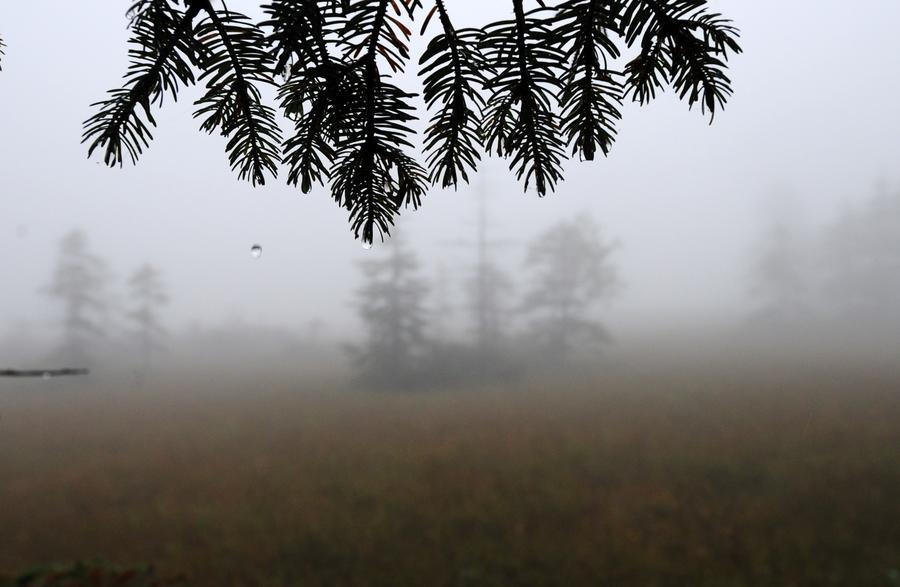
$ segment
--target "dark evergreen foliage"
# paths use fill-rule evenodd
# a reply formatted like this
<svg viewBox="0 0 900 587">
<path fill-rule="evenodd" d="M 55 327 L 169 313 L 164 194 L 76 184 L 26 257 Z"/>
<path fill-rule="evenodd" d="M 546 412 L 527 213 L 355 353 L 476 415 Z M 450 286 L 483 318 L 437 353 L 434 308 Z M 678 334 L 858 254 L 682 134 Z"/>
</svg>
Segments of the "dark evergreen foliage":
<svg viewBox="0 0 900 587">
<path fill-rule="evenodd" d="M 431 182 L 445 188 L 457 186 L 460 180 L 468 181 L 468 171 L 475 169 L 480 156 L 479 114 L 486 103 L 478 90 L 486 81 L 481 72 L 487 66 L 479 50 L 481 31 L 474 29 L 456 30 L 450 20 L 443 0 L 435 0 L 435 6 L 421 29 L 424 34 L 433 13 L 437 12 L 442 31 L 432 39 L 420 60 L 424 87 L 424 98 L 430 110 L 439 107 L 431 120 L 425 143 Z"/>
<path fill-rule="evenodd" d="M 213 0 L 137 0 L 131 7 L 130 65 L 122 87 L 112 90 L 85 124 L 84 138 L 91 154 L 99 148 L 109 166 L 137 160 L 152 138 L 153 112 L 167 95 L 176 99 L 182 87 L 205 81 L 206 93 L 196 102 L 202 130 L 224 134 L 230 163 L 240 178 L 259 185 L 276 175 L 279 164 L 287 165 L 287 181 L 307 193 L 317 184 L 329 183 L 335 201 L 347 209 L 354 234 L 367 242 L 389 232 L 402 208 L 419 206 L 429 184 L 452 187 L 468 180 L 485 151 L 506 158 L 519 179 L 542 195 L 554 190 L 569 152 L 589 161 L 610 150 L 626 97 L 645 105 L 667 84 L 690 106 L 697 104 L 712 119 L 733 92 L 726 70 L 727 57 L 740 51 L 737 30 L 724 17 L 709 10 L 707 0 L 510 0 L 511 18 L 476 29 L 456 29 L 448 0 L 271 0 L 262 6 L 266 17 L 258 24 Z M 390 76 L 409 68 L 414 23 L 419 19 L 423 36 L 432 22 L 439 29 L 419 57 L 424 99 L 431 114 L 420 145 L 410 124 L 417 118 L 412 94 L 393 83 Z M 275 85 L 281 110 L 294 126 L 283 141 L 274 109 L 263 102 L 262 88 Z M 633 57 L 624 64 L 618 62 L 630 47 Z M 425 154 L 421 165 L 414 153 L 420 146 Z"/>
<path fill-rule="evenodd" d="M 523 5 L 524 0 L 513 0 L 515 19 L 492 24 L 485 28 L 482 49 L 486 58 L 496 72 L 485 86 L 489 93 L 488 106 L 484 111 L 483 128 L 486 149 L 511 160 L 511 166 L 527 188 L 532 180 L 539 195 L 552 191 L 562 176 L 561 164 L 564 156 L 564 142 L 559 133 L 559 119 L 553 109 L 555 97 L 562 89 L 556 71 L 564 61 L 564 54 L 555 38 L 550 11 L 541 9 L 526 14 Z"/>
<path fill-rule="evenodd" d="M 208 11 L 208 16 L 201 21 L 195 33 L 205 49 L 201 79 L 207 81 L 207 93 L 196 103 L 199 107 L 194 116 L 204 119 L 200 128 L 210 133 L 218 131 L 228 139 L 227 148 L 230 163 L 241 179 L 247 179 L 255 185 L 265 183 L 266 175 L 276 175 L 282 135 L 276 123 L 274 109 L 262 103 L 258 85 L 271 84 L 274 64 L 271 54 L 264 46 L 265 35 L 245 16 L 231 12 Z"/>
</svg>

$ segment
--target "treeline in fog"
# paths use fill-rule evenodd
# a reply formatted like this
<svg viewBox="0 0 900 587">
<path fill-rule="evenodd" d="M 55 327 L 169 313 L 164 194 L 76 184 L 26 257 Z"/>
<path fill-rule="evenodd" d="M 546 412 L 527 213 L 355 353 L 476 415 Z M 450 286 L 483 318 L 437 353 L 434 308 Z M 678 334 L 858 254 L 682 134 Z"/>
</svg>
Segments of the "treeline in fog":
<svg viewBox="0 0 900 587">
<path fill-rule="evenodd" d="M 777 214 L 759 233 L 750 266 L 750 308 L 735 303 L 734 326 L 695 344 L 684 333 L 669 340 L 657 331 L 658 343 L 641 346 L 628 328 L 610 328 L 627 270 L 617 259 L 618 243 L 585 214 L 548 224 L 521 240 L 513 240 L 489 222 L 483 196 L 474 221 L 454 243 L 435 254 L 435 241 L 399 226 L 391 238 L 369 250 L 355 267 L 355 283 L 334 289 L 345 309 L 344 313 L 298 314 L 293 321 L 268 325 L 234 318 L 210 324 L 175 318 L 169 313 L 179 294 L 168 287 L 165 270 L 137 259 L 117 276 L 83 232 L 75 229 L 62 237 L 37 290 L 54 313 L 11 325 L 0 340 L 1 368 L 89 368 L 96 373 L 124 371 L 139 378 L 174 367 L 199 371 L 245 372 L 276 371 L 289 376 L 314 373 L 349 378 L 368 389 L 413 391 L 508 381 L 537 374 L 562 372 L 581 365 L 598 366 L 598 358 L 637 353 L 643 365 L 652 360 L 646 353 L 671 345 L 700 357 L 711 352 L 776 352 L 790 360 L 801 352 L 826 350 L 851 359 L 890 355 L 900 349 L 900 192 L 883 191 L 834 212 L 816 227 Z M 628 341 L 611 355 L 603 349 L 615 341 Z M 702 267 L 704 259 L 670 260 Z M 319 267 L 317 277 L 328 279 L 328 267 Z"/>
<path fill-rule="evenodd" d="M 883 190 L 857 205 L 846 205 L 824 225 L 809 228 L 787 218 L 775 218 L 760 240 L 752 272 L 752 297 L 756 302 L 750 321 L 759 332 L 784 336 L 788 333 L 817 340 L 819 344 L 846 345 L 856 344 L 897 346 L 900 341 L 900 192 Z"/>
<path fill-rule="evenodd" d="M 18 323 L 0 344 L 4 359 L 29 362 L 29 366 L 50 368 L 63 366 L 83 368 L 101 366 L 110 352 L 128 353 L 143 367 L 149 366 L 163 350 L 166 333 L 162 318 L 169 297 L 160 270 L 148 263 L 140 263 L 123 279 L 117 279 L 102 256 L 93 251 L 87 235 L 79 229 L 73 229 L 59 240 L 56 257 L 47 280 L 38 290 L 55 308 L 51 338 L 47 338 L 45 328 L 36 327 L 33 321 L 24 320 Z"/>
<path fill-rule="evenodd" d="M 610 341 L 610 335 L 597 314 L 598 306 L 616 293 L 619 280 L 611 259 L 615 249 L 592 219 L 582 216 L 550 226 L 526 247 L 519 271 L 499 265 L 492 255 L 482 215 L 474 245 L 475 259 L 462 276 L 461 287 L 454 288 L 443 271 L 435 281 L 427 280 L 421 259 L 401 235 L 395 236 L 374 258 L 361 263 L 362 285 L 358 290 L 356 304 L 363 327 L 362 340 L 347 347 L 360 381 L 377 388 L 412 389 L 439 385 L 509 380 L 535 370 L 561 369 L 571 362 L 596 355 L 600 345 Z M 453 317 L 463 324 L 453 332 L 446 324 L 453 309 L 446 301 L 452 297 L 463 300 Z"/>
<path fill-rule="evenodd" d="M 46 282 L 39 290 L 54 309 L 48 324 L 21 321 L 0 342 L 3 360 L 30 369 L 49 369 L 63 366 L 86 367 L 97 373 L 126 371 L 139 380 L 167 368 L 231 371 L 275 370 L 288 374 L 311 371 L 347 374 L 366 389 L 419 390 L 454 385 L 506 381 L 541 370 L 555 370 L 595 356 L 612 339 L 598 311 L 618 291 L 619 279 L 613 263 L 615 248 L 594 221 L 583 215 L 548 226 L 528 243 L 510 243 L 503 257 L 516 259 L 512 264 L 499 261 L 495 252 L 500 244 L 489 232 L 483 197 L 476 226 L 464 250 L 471 250 L 471 257 L 451 268 L 423 256 L 401 229 L 367 254 L 357 266 L 357 284 L 346 302 L 359 327 L 350 331 L 334 328 L 328 315 L 315 316 L 302 328 L 281 325 L 267 326 L 232 319 L 213 326 L 191 323 L 174 329 L 168 316 L 170 296 L 163 270 L 143 262 L 122 279 L 115 275 L 102 255 L 94 251 L 87 235 L 76 228 L 61 238 Z"/>
</svg>

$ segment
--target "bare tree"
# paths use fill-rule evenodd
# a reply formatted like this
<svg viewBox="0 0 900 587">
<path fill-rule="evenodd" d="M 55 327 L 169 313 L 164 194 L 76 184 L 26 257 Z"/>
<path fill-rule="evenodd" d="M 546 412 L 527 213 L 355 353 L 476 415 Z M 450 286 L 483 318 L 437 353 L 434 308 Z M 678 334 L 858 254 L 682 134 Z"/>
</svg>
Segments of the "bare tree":
<svg viewBox="0 0 900 587">
<path fill-rule="evenodd" d="M 150 264 L 144 264 L 132 274 L 128 282 L 132 306 L 128 316 L 135 328 L 135 333 L 144 361 L 150 363 L 154 354 L 164 348 L 163 341 L 165 333 L 160 316 L 161 310 L 169 301 L 165 291 L 160 272 Z"/>
<path fill-rule="evenodd" d="M 396 235 L 389 243 L 385 257 L 365 261 L 361 265 L 364 281 L 357 294 L 359 315 L 363 322 L 367 339 L 364 344 L 350 346 L 351 356 L 366 384 L 381 388 L 411 388 L 419 382 L 421 361 L 427 352 L 425 297 L 429 289 L 420 277 L 418 258 Z"/>
<path fill-rule="evenodd" d="M 495 260 L 495 248 L 499 243 L 490 237 L 489 232 L 490 227 L 487 205 L 487 191 L 482 187 L 478 192 L 478 211 L 475 246 L 476 255 L 470 276 L 466 284 L 466 293 L 473 326 L 476 366 L 481 376 L 491 375 L 495 371 L 505 371 L 507 362 L 506 349 L 510 311 L 509 304 L 504 301 L 511 298 L 513 286 L 512 281 Z"/>
<path fill-rule="evenodd" d="M 452 286 L 445 263 L 438 263 L 434 274 L 432 302 L 428 313 L 431 336 L 438 341 L 447 341 L 451 335 L 451 325 L 455 308 L 451 302 Z"/>
<path fill-rule="evenodd" d="M 608 332 L 602 323 L 591 317 L 591 311 L 600 302 L 611 297 L 617 289 L 618 280 L 616 272 L 610 264 L 610 257 L 616 247 L 603 239 L 596 224 L 587 217 L 583 216 L 573 220 L 561 222 L 545 231 L 530 246 L 526 263 L 532 274 L 532 280 L 524 298 L 522 309 L 533 317 L 532 338 L 547 363 L 559 365 L 565 363 L 579 345 L 603 343 L 609 340 Z"/>
<path fill-rule="evenodd" d="M 45 290 L 47 294 L 61 303 L 64 311 L 63 326 L 63 340 L 59 353 L 62 360 L 78 364 L 88 364 L 90 357 L 90 350 L 104 334 L 102 324 L 107 308 L 105 293 L 108 275 L 105 263 L 89 251 L 87 239 L 82 231 L 76 230 L 66 235 L 61 241 L 57 263 L 51 282 Z"/>
</svg>

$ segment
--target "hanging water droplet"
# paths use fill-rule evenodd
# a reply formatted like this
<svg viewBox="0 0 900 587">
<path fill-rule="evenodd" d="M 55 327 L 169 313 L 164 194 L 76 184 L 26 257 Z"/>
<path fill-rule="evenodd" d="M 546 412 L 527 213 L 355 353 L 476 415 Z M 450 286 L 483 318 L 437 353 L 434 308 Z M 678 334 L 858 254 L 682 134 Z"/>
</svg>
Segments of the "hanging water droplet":
<svg viewBox="0 0 900 587">
<path fill-rule="evenodd" d="M 371 250 L 374 244 L 370 241 L 363 241 L 363 242 L 362 246 L 364 250 Z"/>
<path fill-rule="evenodd" d="M 251 248 L 250 252 L 252 257 L 257 259 L 261 257 L 262 253 L 262 249 L 261 245 L 257 244 L 254 244 Z"/>
</svg>

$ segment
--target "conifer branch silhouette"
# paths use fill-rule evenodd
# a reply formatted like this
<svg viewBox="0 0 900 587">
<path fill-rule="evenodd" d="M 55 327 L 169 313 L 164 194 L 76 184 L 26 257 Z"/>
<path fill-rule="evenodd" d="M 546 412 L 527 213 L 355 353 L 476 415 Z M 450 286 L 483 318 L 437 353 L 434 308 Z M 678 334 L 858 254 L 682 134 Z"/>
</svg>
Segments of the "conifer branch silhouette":
<svg viewBox="0 0 900 587">
<path fill-rule="evenodd" d="M 229 140 L 226 147 L 232 169 L 238 172 L 239 177 L 250 181 L 254 185 L 264 185 L 267 173 L 277 177 L 277 164 L 279 160 L 281 133 L 275 119 L 275 109 L 263 104 L 257 84 L 274 85 L 272 55 L 264 47 L 264 34 L 246 16 L 234 12 L 214 10 L 209 0 L 199 1 L 208 16 L 197 27 L 197 38 L 208 48 L 207 57 L 202 63 L 204 71 L 201 79 L 207 79 L 207 92 L 197 103 L 200 107 L 194 117 L 205 117 L 200 128 L 210 133 L 217 130 Z"/>
<path fill-rule="evenodd" d="M 626 24 L 626 40 L 629 47 L 640 41 L 641 53 L 624 68 L 631 94 L 642 105 L 652 100 L 664 84 L 671 84 L 681 99 L 686 99 L 690 107 L 700 101 L 702 113 L 709 114 L 711 123 L 717 110 L 723 108 L 732 91 L 731 83 L 726 74 L 728 54 L 742 52 L 737 42 L 738 30 L 719 14 L 707 12 L 706 0 L 641 0 L 627 4 L 623 19 Z"/>
<path fill-rule="evenodd" d="M 440 111 L 433 116 L 427 129 L 424 148 L 429 155 L 427 161 L 430 171 L 429 180 L 444 187 L 457 187 L 460 180 L 469 182 L 468 172 L 476 169 L 480 156 L 481 141 L 479 134 L 478 116 L 484 105 L 484 100 L 478 90 L 486 82 L 481 73 L 485 63 L 478 47 L 481 32 L 475 29 L 456 30 L 449 17 L 443 0 L 435 0 L 435 4 L 422 27 L 423 35 L 435 12 L 443 32 L 432 39 L 420 60 L 425 100 L 429 108 L 440 105 Z"/>
<path fill-rule="evenodd" d="M 555 42 L 546 8 L 542 7 L 525 14 L 523 0 L 513 0 L 515 20 L 494 23 L 486 28 L 482 47 L 487 59 L 496 69 L 496 73 L 485 86 L 491 94 L 488 107 L 485 113 L 483 130 L 488 150 L 493 149 L 497 155 L 511 159 L 510 167 L 524 183 L 527 190 L 532 180 L 540 197 L 554 189 L 557 182 L 562 179 L 561 162 L 564 156 L 558 115 L 553 111 L 556 93 L 561 89 L 556 70 L 565 57 Z"/>
<path fill-rule="evenodd" d="M 645 105 L 668 85 L 691 108 L 698 104 L 711 123 L 734 91 L 727 73 L 729 56 L 740 53 L 738 30 L 723 15 L 710 11 L 706 0 L 507 0 L 511 17 L 479 28 L 456 29 L 451 19 L 453 0 L 271 0 L 261 5 L 265 18 L 258 24 L 209 0 L 137 0 L 131 6 L 130 65 L 122 87 L 109 92 L 85 124 L 83 138 L 90 154 L 99 149 L 110 166 L 136 161 L 152 139 L 153 113 L 167 94 L 176 100 L 180 89 L 204 80 L 207 90 L 197 103 L 202 130 L 224 134 L 230 165 L 240 178 L 262 185 L 284 164 L 288 183 L 308 194 L 316 185 L 329 186 L 334 200 L 348 211 L 353 234 L 367 242 L 388 233 L 402 208 L 419 206 L 429 184 L 452 188 L 469 181 L 485 152 L 506 158 L 519 180 L 542 196 L 552 191 L 563 178 L 562 163 L 571 155 L 587 161 L 611 151 L 626 98 Z M 432 22 L 438 29 L 416 61 L 429 117 L 420 144 L 410 126 L 418 117 L 413 95 L 399 88 L 391 78 L 408 70 L 414 26 L 424 36 Z M 278 105 L 292 127 L 283 140 L 275 109 L 264 103 L 260 88 L 276 84 Z M 628 47 L 637 53 L 623 64 L 622 53 Z M 421 165 L 414 153 L 420 147 L 424 155 Z"/>
<path fill-rule="evenodd" d="M 622 116 L 620 110 L 624 92 L 619 73 L 609 68 L 609 62 L 619 57 L 620 52 L 613 39 L 619 32 L 619 16 L 616 6 L 600 0 L 570 0 L 560 5 L 556 16 L 557 26 L 556 31 L 566 56 L 566 71 L 562 77 L 563 85 L 559 98 L 562 112 L 564 131 L 574 154 L 579 154 L 584 160 L 593 161 L 598 148 L 606 155 L 609 151 L 616 135 L 615 124 Z"/>
<path fill-rule="evenodd" d="M 392 0 L 360 0 L 348 8 L 342 39 L 352 55 L 362 54 L 355 63 L 360 70 L 361 98 L 358 105 L 361 110 L 356 118 L 362 125 L 342 129 L 343 134 L 336 155 L 337 165 L 332 184 L 335 199 L 350 211 L 350 222 L 355 235 L 366 243 L 374 242 L 376 230 L 380 235 L 389 234 L 395 216 L 403 205 L 417 207 L 425 190 L 426 173 L 414 159 L 402 150 L 411 147 L 409 122 L 415 119 L 414 108 L 408 101 L 412 96 L 382 78 L 377 57 L 383 58 L 393 70 L 398 70 L 408 57 L 408 49 L 400 35 L 408 39 L 412 33 L 402 23 L 388 14 L 388 7 L 391 3 L 399 16 L 400 11 Z"/>
<path fill-rule="evenodd" d="M 100 110 L 85 122 L 82 142 L 89 142 L 88 157 L 98 148 L 104 149 L 104 162 L 109 166 L 121 165 L 126 154 L 134 164 L 153 138 L 148 126 L 156 126 L 151 109 L 152 103 L 161 106 L 167 91 L 176 101 L 180 85 L 192 85 L 195 81 L 194 74 L 189 62 L 197 63 L 196 46 L 191 37 L 193 20 L 200 12 L 200 4 L 192 4 L 185 13 L 170 6 L 166 0 L 142 0 L 130 8 L 132 37 L 129 53 L 132 59 L 125 77 L 125 87 L 111 90 L 108 99 L 92 104 Z"/>
</svg>

